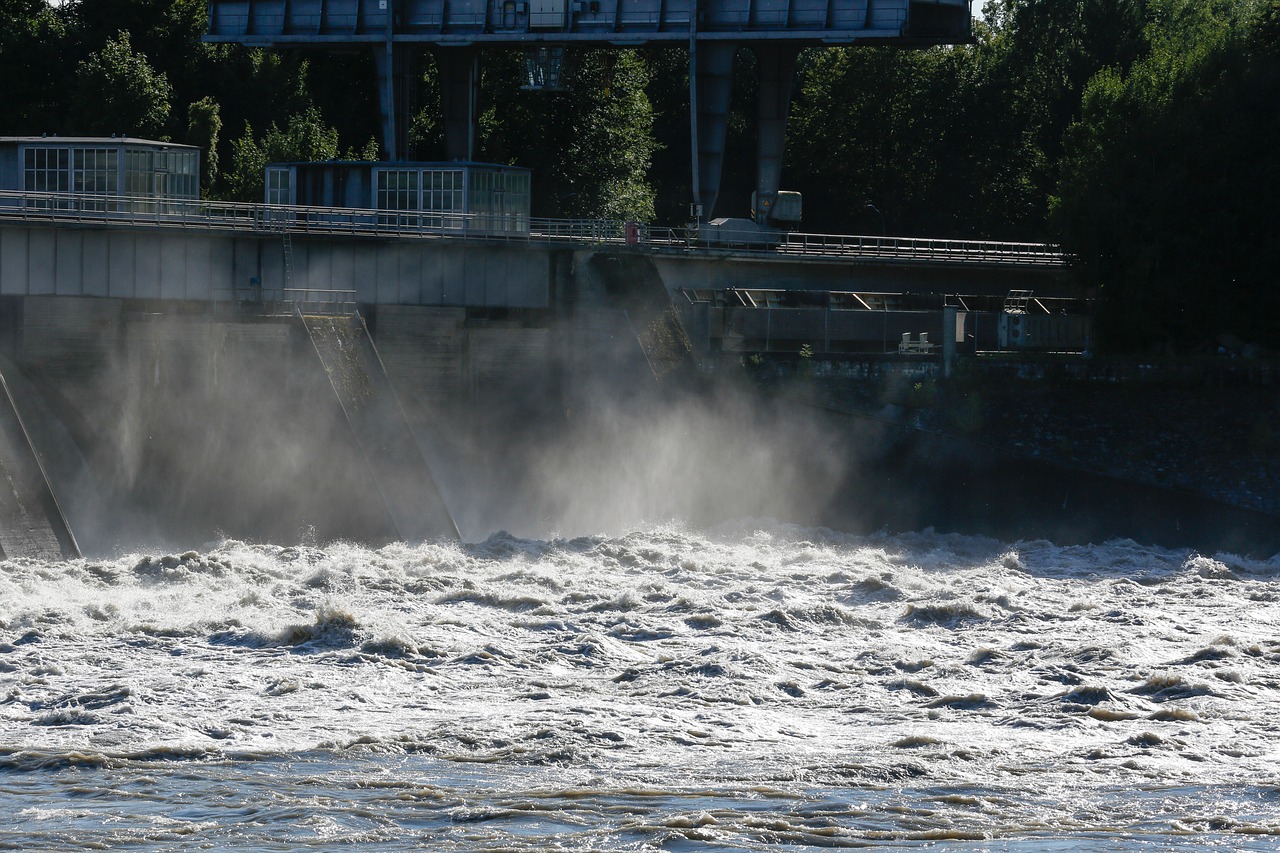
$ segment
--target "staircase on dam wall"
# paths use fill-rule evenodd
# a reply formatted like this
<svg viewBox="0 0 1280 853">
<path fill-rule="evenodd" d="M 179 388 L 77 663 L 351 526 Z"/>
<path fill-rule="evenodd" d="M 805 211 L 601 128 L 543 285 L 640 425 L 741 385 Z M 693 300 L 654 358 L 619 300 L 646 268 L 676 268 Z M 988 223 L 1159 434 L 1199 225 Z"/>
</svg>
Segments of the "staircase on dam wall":
<svg viewBox="0 0 1280 853">
<path fill-rule="evenodd" d="M 80 557 L 79 548 L 55 496 L 5 379 L 0 374 L 0 557 L 8 559 L 21 557 L 48 560 Z"/>
<path fill-rule="evenodd" d="M 302 320 L 358 444 L 371 477 L 402 540 L 417 541 L 435 538 L 462 538 L 418 444 L 363 320 L 358 316 L 302 316 Z"/>
</svg>

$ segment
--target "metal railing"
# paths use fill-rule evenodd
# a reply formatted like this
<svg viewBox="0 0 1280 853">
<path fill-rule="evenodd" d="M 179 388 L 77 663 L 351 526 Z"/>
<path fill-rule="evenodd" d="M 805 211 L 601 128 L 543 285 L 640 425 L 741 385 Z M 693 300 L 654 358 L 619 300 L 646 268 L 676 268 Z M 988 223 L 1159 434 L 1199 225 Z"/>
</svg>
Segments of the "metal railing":
<svg viewBox="0 0 1280 853">
<path fill-rule="evenodd" d="M 213 291 L 213 304 L 217 305 L 246 307 L 256 314 L 282 316 L 304 315 L 341 316 L 352 316 L 358 312 L 357 291 L 353 289 L 335 289 L 280 287 L 268 287 L 252 285 L 227 288 L 218 288 Z"/>
<path fill-rule="evenodd" d="M 284 288 L 282 292 L 283 301 L 291 310 L 303 315 L 350 316 L 357 314 L 356 289 L 332 289 Z"/>
<path fill-rule="evenodd" d="M 783 257 L 822 260 L 854 259 L 1051 267 L 1065 265 L 1066 256 L 1053 244 L 857 235 L 812 234 L 795 232 L 763 232 L 767 237 L 752 244 L 735 246 L 704 239 L 696 228 L 652 226 L 644 223 L 603 220 L 534 218 L 518 214 L 473 214 L 437 211 L 406 211 L 256 204 L 143 197 L 0 191 L 0 217 L 34 222 L 111 225 L 153 228 L 180 228 L 257 233 L 329 235 L 374 238 L 463 239 L 510 243 L 577 246 L 615 246 L 660 253 L 700 253 L 754 257 Z"/>
<path fill-rule="evenodd" d="M 907 237 L 787 233 L 776 250 L 781 253 L 805 255 L 853 255 L 868 257 L 989 263 L 1008 263 L 1059 266 L 1066 262 L 1060 247 L 1050 244 L 996 241 L 981 241 Z"/>
</svg>

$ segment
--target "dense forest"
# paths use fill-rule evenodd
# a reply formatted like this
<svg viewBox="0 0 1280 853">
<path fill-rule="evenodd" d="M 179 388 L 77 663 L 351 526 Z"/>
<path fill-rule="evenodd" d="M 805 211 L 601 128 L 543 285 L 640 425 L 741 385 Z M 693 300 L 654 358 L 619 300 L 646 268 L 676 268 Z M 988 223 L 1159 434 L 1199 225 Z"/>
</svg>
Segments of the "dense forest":
<svg viewBox="0 0 1280 853">
<path fill-rule="evenodd" d="M 1056 241 L 1074 257 L 1073 275 L 1100 298 L 1102 337 L 1112 350 L 1203 352 L 1249 344 L 1280 348 L 1280 216 L 1280 0 L 989 0 L 970 44 L 924 50 L 882 48 L 816 49 L 803 52 L 795 88 L 782 185 L 804 193 L 806 231 Z M 0 134 L 133 135 L 199 144 L 205 150 L 204 193 L 214 198 L 260 199 L 262 164 L 275 160 L 378 157 L 378 116 L 370 55 L 266 51 L 200 42 L 207 15 L 203 0 L 0 0 Z M 567 91 L 525 92 L 520 54 L 484 55 L 478 159 L 533 168 L 535 214 L 681 222 L 690 196 L 687 57 L 678 50 L 580 51 L 570 57 Z M 720 215 L 744 215 L 754 180 L 754 58 L 739 52 Z M 424 53 L 412 137 L 418 158 L 435 160 L 444 154 L 434 67 Z"/>
</svg>

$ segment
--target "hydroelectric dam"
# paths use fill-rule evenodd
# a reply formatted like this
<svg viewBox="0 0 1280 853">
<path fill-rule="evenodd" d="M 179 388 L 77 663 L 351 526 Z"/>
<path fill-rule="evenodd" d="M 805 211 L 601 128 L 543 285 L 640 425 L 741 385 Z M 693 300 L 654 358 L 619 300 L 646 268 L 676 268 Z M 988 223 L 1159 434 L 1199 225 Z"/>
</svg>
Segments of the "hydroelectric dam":
<svg viewBox="0 0 1280 853">
<path fill-rule="evenodd" d="M 115 213 L 27 203 L 0 205 L 0 362 L 7 390 L 2 453 L 10 486 L 0 509 L 0 545 L 7 556 L 60 554 L 146 542 L 199 544 L 220 536 L 273 541 L 414 541 L 544 525 L 555 531 L 575 512 L 601 527 L 666 500 L 674 515 L 714 506 L 730 511 L 744 494 L 759 499 L 742 510 L 785 514 L 799 492 L 816 507 L 831 496 L 840 467 L 813 443 L 822 430 L 773 420 L 750 406 L 723 419 L 700 407 L 670 408 L 660 400 L 681 376 L 716 385 L 751 356 L 800 350 L 871 358 L 890 369 L 914 370 L 998 342 L 997 320 L 1013 291 L 1044 306 L 1071 299 L 1053 246 L 792 234 L 770 247 L 706 246 L 692 233 L 602 222 L 532 221 L 528 233 L 449 232 L 424 221 L 360 219 L 351 211 L 202 203 Z M 613 482 L 628 498 L 605 497 L 598 479 L 610 465 Z M 717 470 L 719 480 L 680 479 L 701 465 Z"/>
</svg>

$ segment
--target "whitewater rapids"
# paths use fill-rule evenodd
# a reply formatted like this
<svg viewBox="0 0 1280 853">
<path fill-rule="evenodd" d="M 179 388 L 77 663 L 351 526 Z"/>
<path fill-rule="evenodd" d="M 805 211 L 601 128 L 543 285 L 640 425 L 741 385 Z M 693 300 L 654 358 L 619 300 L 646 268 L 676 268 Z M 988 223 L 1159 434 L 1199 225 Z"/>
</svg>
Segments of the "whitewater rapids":
<svg viewBox="0 0 1280 853">
<path fill-rule="evenodd" d="M 1077 547 L 932 533 L 862 536 L 750 520 L 704 532 L 668 525 L 621 536 L 529 541 L 501 533 L 473 545 L 279 547 L 227 541 L 187 554 L 137 553 L 110 560 L 0 564 L 0 812 L 0 849 L 166 848 L 253 849 L 610 849 L 743 850 L 942 845 L 955 850 L 1276 849 L 1280 844 L 1280 555 L 1267 560 L 1146 547 L 1127 540 Z"/>
</svg>

